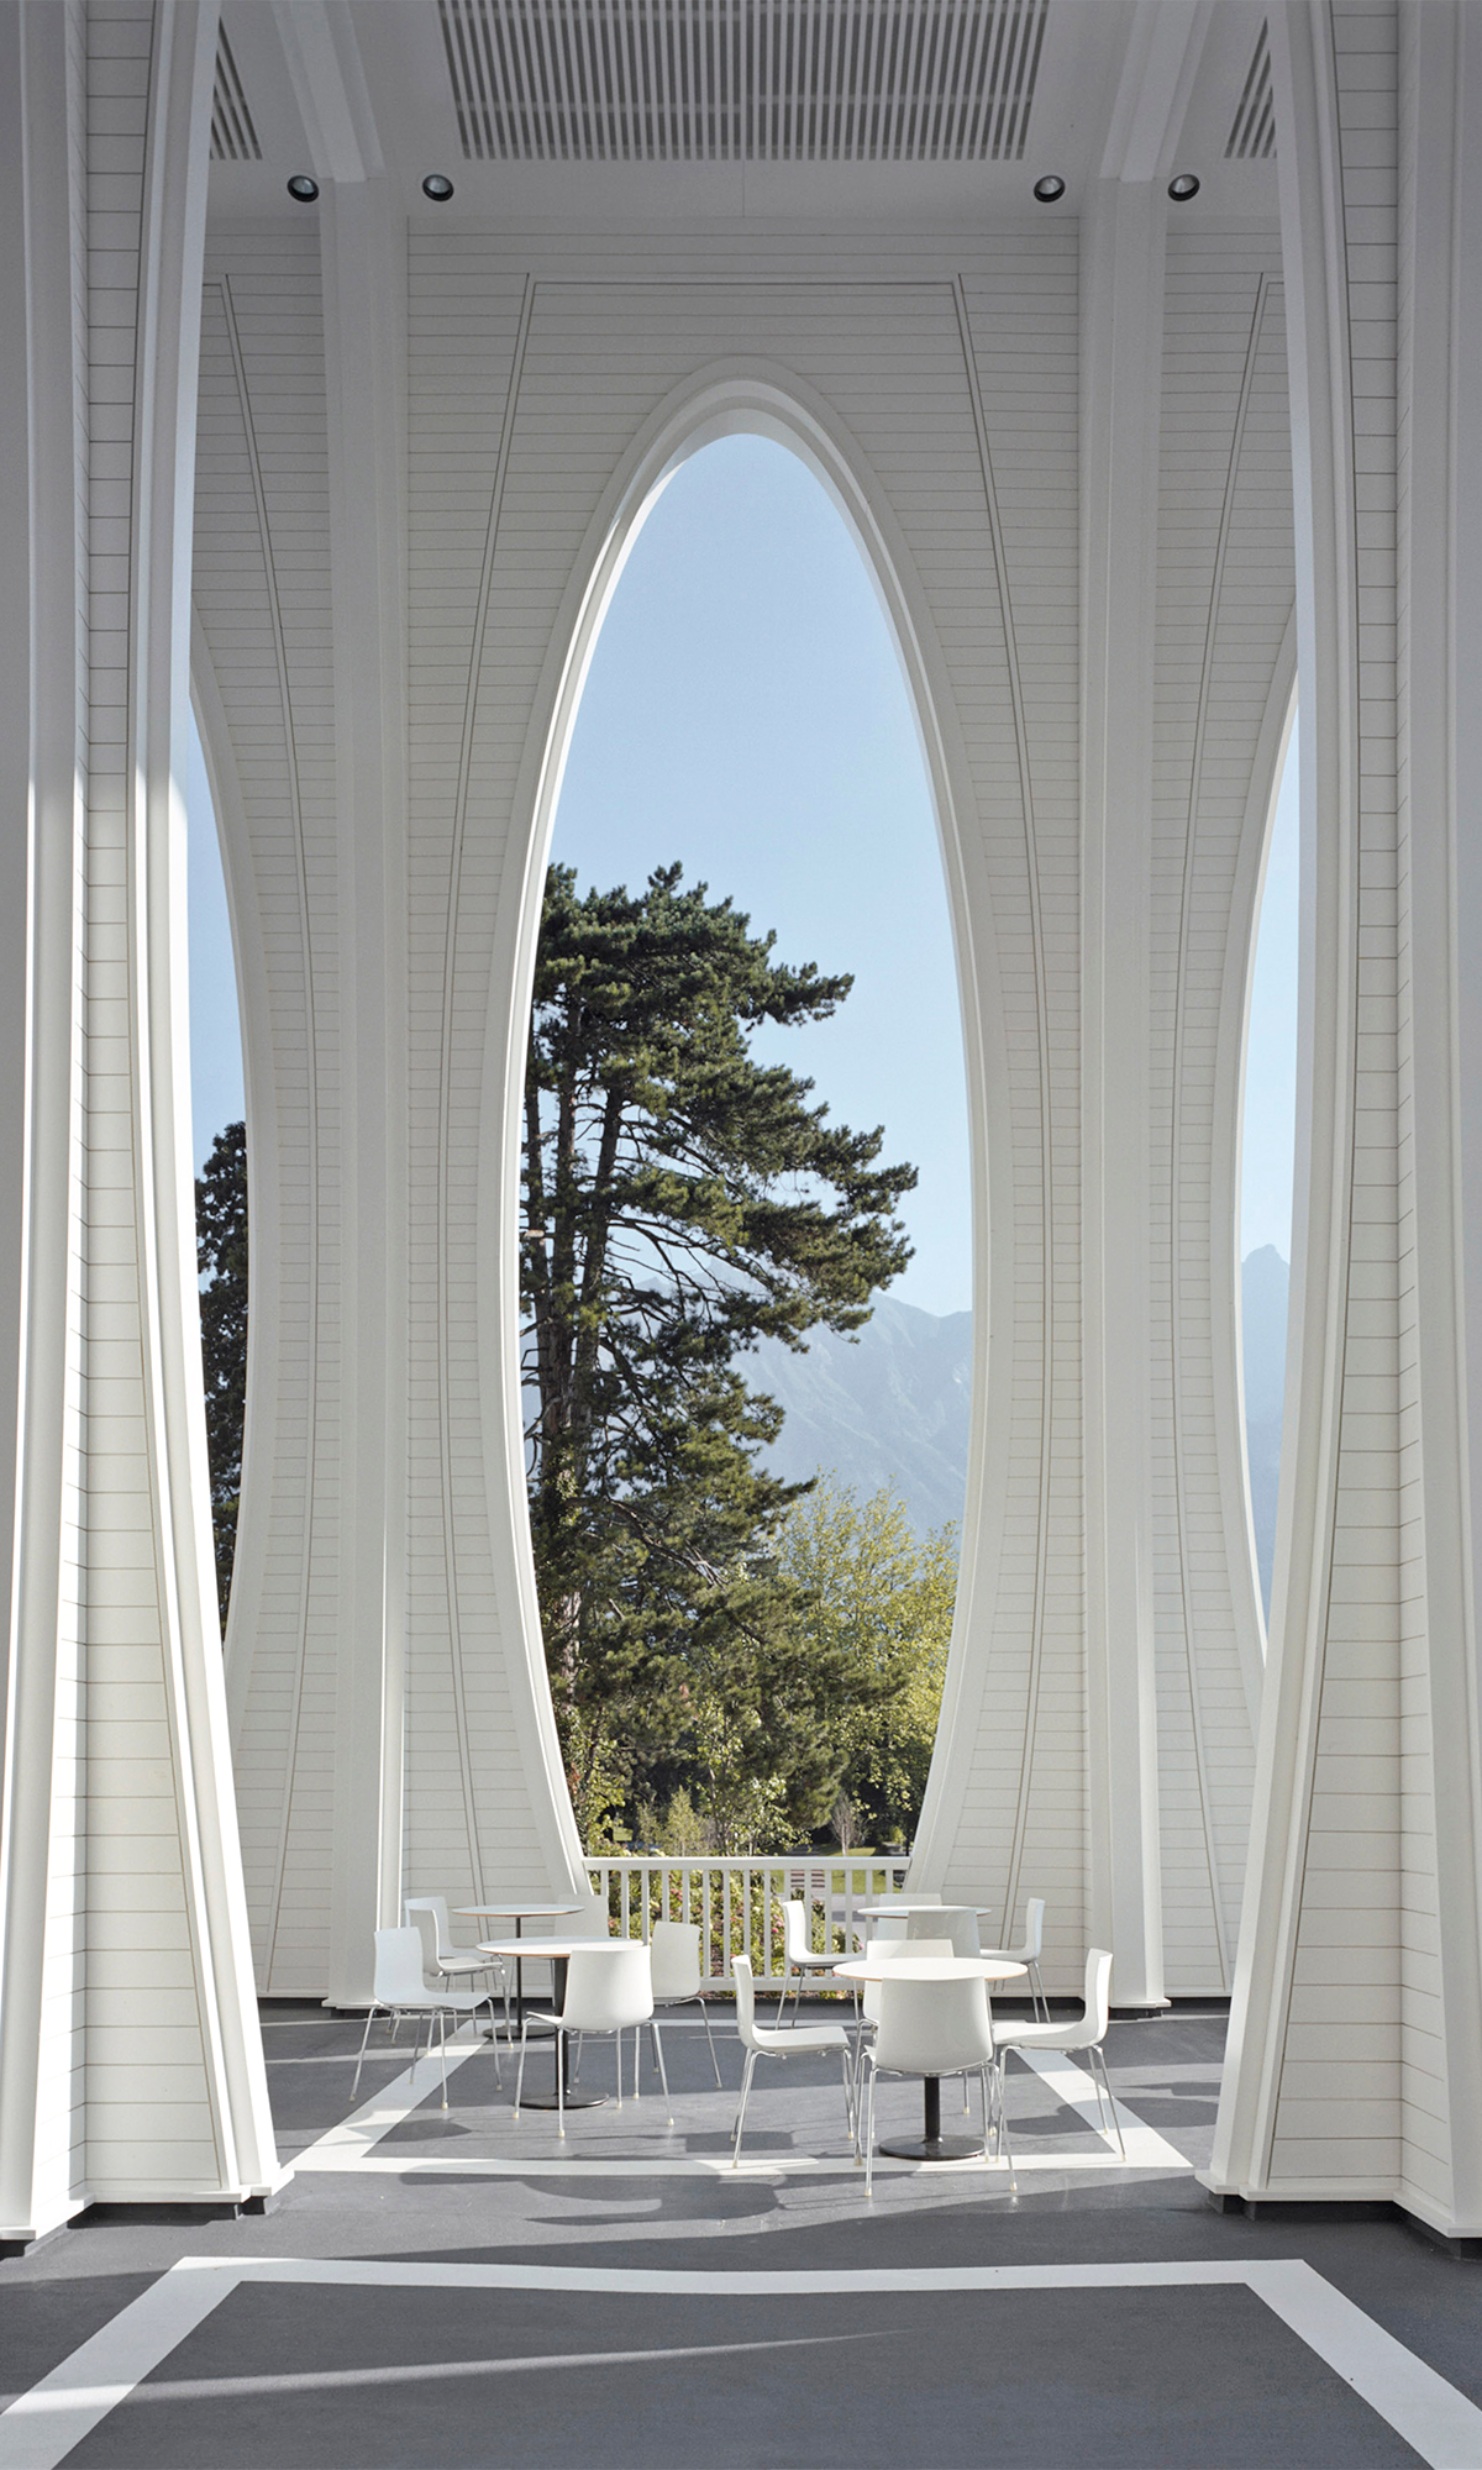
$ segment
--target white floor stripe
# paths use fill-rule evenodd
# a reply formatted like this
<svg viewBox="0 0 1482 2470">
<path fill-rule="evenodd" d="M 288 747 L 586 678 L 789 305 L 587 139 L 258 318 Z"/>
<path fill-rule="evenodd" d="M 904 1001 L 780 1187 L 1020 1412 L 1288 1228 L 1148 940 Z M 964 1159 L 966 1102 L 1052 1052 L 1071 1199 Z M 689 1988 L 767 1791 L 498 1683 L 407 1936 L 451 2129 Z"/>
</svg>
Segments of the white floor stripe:
<svg viewBox="0 0 1482 2470">
<path fill-rule="evenodd" d="M 435 2054 L 404 2071 L 293 2158 L 293 2171 L 419 2175 L 453 2172 L 463 2176 L 530 2176 L 577 2169 L 610 2175 L 675 2177 L 732 2174 L 728 2157 L 668 2155 L 649 2161 L 629 2157 L 605 2159 L 587 2137 L 579 2154 L 536 2153 L 530 2157 L 468 2158 L 379 2151 L 373 2149 L 441 2087 L 441 2067 Z M 1061 2054 L 1035 2054 L 1020 2052 L 1052 2092 L 1091 2127 L 1105 2149 L 1089 2154 L 1015 2153 L 1016 2169 L 1081 2173 L 1112 2169 L 1192 2171 L 1194 2164 L 1118 2102 L 1117 2109 L 1126 2148 L 1125 2163 L 1101 2127 L 1092 2078 Z M 742 2173 L 772 2175 L 803 2170 L 852 2170 L 852 2161 L 791 2154 L 744 2160 Z M 1003 2165 L 996 2160 L 926 2165 L 877 2157 L 876 2175 L 1001 2172 Z M 489 2048 L 481 2034 L 465 2027 L 447 2047 L 448 2072 Z"/>
<path fill-rule="evenodd" d="M 695 2271 L 536 2264 L 405 2264 L 377 2260 L 185 2258 L 0 2416 L 0 2470 L 57 2470 L 68 2452 L 236 2288 L 252 2283 L 397 2289 L 523 2290 L 580 2295 L 745 2299 L 918 2294 L 1225 2285 L 1248 2288 L 1408 2443 L 1432 2470 L 1477 2470 L 1482 2461 L 1482 2412 L 1301 2260 L 882 2268 L 842 2271 Z M 261 2379 L 232 2378 L 233 2390 L 272 2392 L 277 2381 L 269 2369 Z"/>
<path fill-rule="evenodd" d="M 1094 2078 L 1064 2054 L 1034 2051 L 1031 2047 L 1021 2047 L 1014 2053 L 1028 2064 L 1060 2101 L 1077 2112 L 1116 2155 L 1116 2139 L 1103 2127 Z M 1114 2104 L 1128 2164 L 1192 2171 L 1194 2165 L 1114 2096 Z"/>
<path fill-rule="evenodd" d="M 442 2061 L 436 2052 L 417 2061 L 371 2096 L 293 2159 L 294 2171 L 355 2168 L 386 2133 L 404 2120 L 442 2086 Z M 447 2044 L 446 2061 L 449 2081 L 459 2065 L 489 2048 L 481 2034 L 465 2027 Z"/>
<path fill-rule="evenodd" d="M 403 2177 L 449 2175 L 523 2178 L 548 2175 L 715 2178 L 778 2177 L 794 2174 L 852 2176 L 863 2168 L 847 2154 L 832 2156 L 789 2154 L 744 2156 L 738 2169 L 721 2155 L 656 2155 L 651 2159 L 628 2156 L 606 2157 L 589 2143 L 575 2154 L 534 2153 L 530 2157 L 425 2155 L 410 2147 L 372 2153 L 344 2163 L 317 2161 L 315 2167 Z M 877 2155 L 874 2176 L 1008 2176 L 1008 2163 L 992 2157 L 943 2163 L 921 2163 Z M 1135 2167 L 1112 2152 L 1066 2155 L 1035 2153 L 1027 2155 L 1015 2149 L 1014 2172 L 1126 2172 Z M 1186 2173 L 1192 2165 L 1180 2160 L 1177 2167 Z"/>
</svg>

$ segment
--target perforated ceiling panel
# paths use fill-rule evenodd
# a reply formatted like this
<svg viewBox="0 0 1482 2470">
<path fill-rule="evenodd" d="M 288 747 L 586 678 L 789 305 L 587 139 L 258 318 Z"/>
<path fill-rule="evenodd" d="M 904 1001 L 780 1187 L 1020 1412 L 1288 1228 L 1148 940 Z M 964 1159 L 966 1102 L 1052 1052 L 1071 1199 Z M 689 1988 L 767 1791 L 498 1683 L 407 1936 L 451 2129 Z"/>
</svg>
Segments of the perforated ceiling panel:
<svg viewBox="0 0 1482 2470">
<path fill-rule="evenodd" d="M 1024 152 L 1049 0 L 438 0 L 447 61 L 465 157 L 521 160 L 909 159 L 1017 160 Z"/>
<path fill-rule="evenodd" d="M 1274 99 L 1267 23 L 1263 21 L 1225 150 L 1227 159 L 1250 160 L 1271 158 L 1275 149 Z"/>
</svg>

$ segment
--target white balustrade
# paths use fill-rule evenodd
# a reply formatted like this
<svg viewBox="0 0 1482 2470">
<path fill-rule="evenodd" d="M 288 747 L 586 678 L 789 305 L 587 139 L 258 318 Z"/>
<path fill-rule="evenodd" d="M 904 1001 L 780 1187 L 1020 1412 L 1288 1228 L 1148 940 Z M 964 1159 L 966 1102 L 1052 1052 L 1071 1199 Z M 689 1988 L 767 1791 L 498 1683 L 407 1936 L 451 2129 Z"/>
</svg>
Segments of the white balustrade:
<svg viewBox="0 0 1482 2470">
<path fill-rule="evenodd" d="M 588 1856 L 585 1866 L 596 1894 L 606 1899 L 617 1935 L 647 1939 L 659 1918 L 699 1924 L 701 1976 L 715 1987 L 731 1986 L 733 1954 L 749 1952 L 757 1980 L 781 1986 L 784 1976 L 782 1904 L 801 1899 L 808 1909 L 810 1942 L 818 1952 L 851 1953 L 854 1949 L 856 1911 L 902 1889 L 908 1858 L 871 1854 L 830 1856 L 811 1854 L 728 1858 L 699 1855 Z"/>
</svg>

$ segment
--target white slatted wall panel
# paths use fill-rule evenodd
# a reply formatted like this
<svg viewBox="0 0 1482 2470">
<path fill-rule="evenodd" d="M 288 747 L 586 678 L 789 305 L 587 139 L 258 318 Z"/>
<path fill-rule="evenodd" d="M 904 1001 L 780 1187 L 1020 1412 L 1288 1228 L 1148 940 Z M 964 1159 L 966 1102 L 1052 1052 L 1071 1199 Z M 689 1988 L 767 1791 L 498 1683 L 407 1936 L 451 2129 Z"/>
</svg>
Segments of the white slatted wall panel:
<svg viewBox="0 0 1482 2470">
<path fill-rule="evenodd" d="M 1405 1774 L 1402 1741 L 1402 1443 L 1415 1402 L 1400 1386 L 1399 1334 L 1410 1313 L 1401 1288 L 1397 1131 L 1395 572 L 1396 23 L 1392 0 L 1361 0 L 1332 10 L 1340 128 L 1358 537 L 1365 564 L 1359 597 L 1357 1077 L 1353 1118 L 1352 1208 L 1342 1363 L 1340 1461 L 1324 1644 L 1316 1766 L 1309 1810 L 1295 1969 L 1277 2090 L 1270 2184 L 1319 2180 L 1389 2191 L 1400 2167 L 1400 2008 L 1407 1971 L 1426 1978 L 1429 1884 L 1421 1867 L 1415 1913 L 1400 1909 Z M 1409 1706 L 1420 1682 L 1415 1658 Z M 1423 1761 L 1414 1782 L 1424 1796 Z"/>
<path fill-rule="evenodd" d="M 70 2193 L 86 2183 L 86 1973 L 89 1927 L 87 1656 L 84 1640 L 87 1611 L 86 1391 L 83 1370 L 88 1320 L 87 1281 L 75 1272 L 70 1285 L 64 1434 L 63 1617 L 58 1629 L 42 2025 L 38 2074 L 37 2173 Z M 81 613 L 86 609 L 89 519 L 99 500 L 90 486 L 88 171 L 84 120 L 79 112 L 68 122 L 72 264 L 72 335 L 77 636 L 75 651 L 79 728 L 74 752 L 80 800 L 85 801 L 89 770 L 88 655 Z M 88 1014 L 84 995 L 87 934 L 86 873 L 78 867 L 73 878 L 73 1125 L 82 1132 Z M 80 1137 L 73 1150 L 68 1258 L 77 1265 L 86 1258 L 86 1153 Z M 88 91 L 87 27 L 81 11 L 68 14 L 69 71 L 79 97 Z"/>
<path fill-rule="evenodd" d="M 1400 1477 L 1401 1753 L 1400 1848 L 1402 1854 L 1400 1984 L 1401 2130 L 1403 2178 L 1444 2218 L 1453 2200 L 1453 2138 L 1444 2041 L 1431 1664 L 1431 1609 L 1427 1594 L 1418 1396 L 1420 1332 L 1417 1326 L 1414 1119 L 1417 1097 L 1412 1046 L 1411 833 L 1435 821 L 1412 813 L 1408 778 L 1408 695 L 1401 694 L 1398 758 L 1396 1125 L 1400 1175 L 1397 1239 L 1397 1334 L 1401 1403 Z M 1362 163 L 1375 204 L 1386 205 L 1395 183 L 1397 256 L 1408 269 L 1414 249 L 1417 134 L 1391 149 L 1389 129 L 1383 125 L 1362 137 L 1350 131 L 1346 151 L 1356 173 Z M 1396 655 L 1402 679 L 1410 670 L 1409 426 L 1402 412 L 1397 425 L 1397 554 Z M 1429 373 L 1415 370 L 1409 283 L 1400 293 L 1399 364 L 1413 385 Z M 1389 546 L 1381 520 L 1371 512 L 1361 530 L 1359 551 L 1372 571 Z M 1389 2056 L 1388 2028 L 1368 2026 L 1353 2054 Z M 1401 70 L 1400 97 L 1413 99 L 1414 84 Z M 1419 31 L 1412 21 L 1400 36 L 1414 45 Z"/>
<path fill-rule="evenodd" d="M 966 735 L 1015 999 L 1003 1040 L 1013 1096 L 1024 1302 L 1011 1379 L 1027 1457 L 1015 1549 L 1002 1574 L 993 1624 L 993 1683 L 1030 1727 L 1032 1782 L 1020 1801 L 1017 1749 L 990 1748 L 975 1794 L 1009 1813 L 997 1826 L 974 1805 L 956 1857 L 1003 1891 L 1016 1856 L 1050 1885 L 1068 1961 L 1078 1961 L 1083 1873 L 1078 1343 L 1072 1278 L 1063 1278 L 1055 1398 L 1044 1399 L 1039 1307 L 1046 1288 L 1043 1189 L 1047 1083 L 1066 1081 L 1050 1111 L 1064 1161 L 1056 1199 L 1074 1261 L 1076 756 L 1074 463 L 1076 414 L 1075 257 L 1064 232 L 1026 235 L 974 270 L 961 298 L 992 439 L 995 489 L 1008 554 L 1033 581 L 1018 688 L 1036 802 L 1032 842 L 1025 829 L 1019 744 L 984 495 L 983 459 L 951 260 L 917 250 L 787 248 L 769 255 L 750 243 L 593 247 L 515 257 L 492 242 L 416 235 L 412 252 L 413 488 L 414 1149 L 413 1508 L 408 1709 L 408 1875 L 468 1876 L 468 1796 L 489 1798 L 473 1832 L 509 1865 L 517 1850 L 498 1818 L 517 1804 L 521 1777 L 506 1710 L 488 1679 L 466 1702 L 474 1752 L 461 1770 L 449 1650 L 464 1661 L 494 1635 L 475 1396 L 476 1156 L 454 1128 L 477 1125 L 494 906 L 532 698 L 560 601 L 597 502 L 645 417 L 691 371 L 739 354 L 791 367 L 836 406 L 877 473 L 928 591 Z M 482 675 L 461 821 L 457 773 L 472 626 L 496 480 L 502 489 Z M 520 352 L 515 424 L 502 473 L 496 423 Z M 1032 914 L 1039 949 L 1026 974 L 1018 937 Z"/>
<path fill-rule="evenodd" d="M 485 267 L 483 251 L 456 246 L 430 268 L 414 244 L 410 281 L 409 710 L 409 1360 L 407 1635 L 405 1699 L 405 1872 L 408 1888 L 445 1891 L 455 1904 L 509 1887 L 538 1895 L 551 1891 L 514 1716 L 501 1632 L 490 1530 L 477 1351 L 480 1269 L 493 1247 L 477 1226 L 480 1108 L 490 995 L 490 960 L 508 828 L 510 746 L 538 667 L 549 586 L 510 545 L 520 520 L 506 468 L 505 418 L 515 387 L 524 282 L 518 270 Z M 513 555 L 513 594 L 492 590 L 500 557 Z M 480 666 L 479 728 L 470 729 L 470 681 Z"/>
<path fill-rule="evenodd" d="M 548 1868 L 511 1678 L 523 1645 L 500 1632 L 500 1534 L 491 1528 L 477 1340 L 492 1291 L 492 1235 L 477 1219 L 495 938 L 521 883 L 521 777 L 537 685 L 593 512 L 645 421 L 673 388 L 716 361 L 781 364 L 818 392 L 857 441 L 910 551 L 937 632 L 971 786 L 976 949 L 994 949 L 1003 1009 L 987 1026 L 1005 1136 L 992 1168 L 1013 1265 L 989 1415 L 1009 1435 L 1003 1543 L 959 1645 L 962 1788 L 947 1831 L 946 1883 L 1018 1914 L 1029 1892 L 1049 1897 L 1057 1976 L 1077 1977 L 1084 1948 L 1086 1864 L 1079 1282 L 1078 268 L 1073 228 L 1042 222 L 963 242 L 596 236 L 517 243 L 458 226 L 412 230 L 409 261 L 409 1371 L 405 1858 L 408 1884 L 460 1891 L 544 1883 Z M 321 389 L 311 244 L 268 226 L 219 237 L 208 273 L 197 589 L 257 843 L 255 889 L 271 954 L 261 1000 L 284 1007 L 276 1036 L 285 1248 L 274 1505 L 249 1552 L 263 1586 L 248 1705 L 238 1733 L 254 1914 L 275 1943 L 273 1986 L 308 1987 L 323 1965 L 309 1916 L 325 1875 L 333 1708 L 315 1621 L 332 1624 L 334 1504 L 331 1022 L 327 734 Z M 1244 727 L 1236 586 L 1215 736 Z M 317 1131 L 308 1135 L 304 974 L 307 949 L 326 996 L 315 1012 Z M 293 789 L 270 621 L 274 593 L 292 659 Z M 1215 1740 L 1217 1827 L 1235 1829 L 1244 1770 Z M 1216 818 L 1192 936 L 1202 953 L 1223 882 Z M 1260 534 L 1271 514 L 1257 474 L 1236 512 Z M 1173 1758 L 1187 1760 L 1175 1686 L 1169 1705 Z M 1214 1715 L 1228 1677 L 1215 1623 Z M 222 278 L 235 304 L 236 352 L 224 330 Z M 245 372 L 259 474 L 243 426 Z M 1189 1694 L 1181 1641 L 1173 1681 Z"/>
<path fill-rule="evenodd" d="M 163 1479 L 149 1452 L 146 1277 L 135 1127 L 141 1064 L 130 1033 L 139 1002 L 130 902 L 141 865 L 131 737 L 131 612 L 141 226 L 154 11 L 150 0 L 91 0 L 88 10 L 89 659 L 86 1072 L 87 1092 L 86 1389 L 87 1509 L 88 2175 L 96 2193 L 151 2181 L 212 2183 L 219 2175 L 182 1852 L 182 1750 L 174 1735 L 167 1608 L 161 1593 L 157 1488 Z"/>
<path fill-rule="evenodd" d="M 266 983 L 247 992 L 267 1021 L 277 1142 L 254 1155 L 259 1175 L 273 1177 L 277 1244 L 253 1252 L 253 1314 L 278 1363 L 267 1448 L 255 1460 L 264 1488 L 244 1498 L 239 1545 L 240 1592 L 231 1635 L 239 1809 L 258 1978 L 274 1994 L 323 1990 L 333 1815 L 336 1648 L 338 1643 L 337 1172 L 335 792 L 329 595 L 327 445 L 317 233 L 280 223 L 214 249 L 205 268 L 194 598 L 225 709 L 232 761 L 251 824 L 251 878 L 233 890 L 255 913 Z"/>
<path fill-rule="evenodd" d="M 1227 1534 L 1216 1417 L 1215 1347 L 1229 1336 L 1212 1324 L 1227 1295 L 1214 1278 L 1216 1255 L 1235 1241 L 1230 1223 L 1213 1221 L 1222 1125 L 1216 1102 L 1225 1041 L 1242 1014 L 1244 942 L 1230 936 L 1232 907 L 1254 870 L 1241 864 L 1256 756 L 1294 603 L 1291 460 L 1279 246 L 1275 238 L 1174 229 L 1168 240 L 1159 518 L 1150 1156 L 1154 1165 L 1155 1553 L 1166 1986 L 1171 1995 L 1229 1991 L 1234 1968 L 1255 1745 L 1236 1620 L 1237 1591 L 1251 1589 L 1246 1534 Z"/>
</svg>

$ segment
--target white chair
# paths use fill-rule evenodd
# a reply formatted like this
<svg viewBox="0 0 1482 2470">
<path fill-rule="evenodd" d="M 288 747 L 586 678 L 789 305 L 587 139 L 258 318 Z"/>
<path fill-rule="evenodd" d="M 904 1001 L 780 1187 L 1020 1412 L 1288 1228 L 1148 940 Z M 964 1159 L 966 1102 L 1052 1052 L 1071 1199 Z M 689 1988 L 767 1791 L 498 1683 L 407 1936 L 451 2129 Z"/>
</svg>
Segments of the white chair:
<svg viewBox="0 0 1482 2470">
<path fill-rule="evenodd" d="M 1034 1896 L 1028 1900 L 1025 1913 L 1025 1942 L 1017 1948 L 986 1948 L 981 1950 L 984 1956 L 1023 1964 L 1027 1970 L 1036 2017 L 1048 2025 L 1050 2017 L 1040 1975 L 1040 1957 L 1042 1952 L 1045 1899 Z"/>
<path fill-rule="evenodd" d="M 956 1951 L 947 1937 L 910 1939 L 903 1933 L 899 1936 L 892 1935 L 870 1939 L 865 1950 L 866 1957 L 879 1961 L 893 1961 L 899 1958 L 950 1957 Z M 883 1983 L 869 1982 L 864 1984 L 862 1997 L 856 1987 L 856 2047 L 855 2056 L 856 2102 L 858 2107 L 858 2085 L 867 2038 L 878 2026 Z M 880 1926 L 890 1928 L 896 1926 L 893 1922 Z"/>
<path fill-rule="evenodd" d="M 755 2020 L 755 1985 L 750 1959 L 742 1954 L 732 1957 L 738 2035 L 746 2051 L 737 2118 L 733 2136 L 733 2167 L 739 2166 L 743 2128 L 756 2062 L 761 2055 L 780 2059 L 837 2052 L 841 2058 L 847 2133 L 856 2148 L 854 2090 L 849 2037 L 843 2026 L 831 2024 L 786 2027 L 759 2027 Z"/>
<path fill-rule="evenodd" d="M 1082 2016 L 1069 2024 L 1015 2023 L 995 2027 L 995 2040 L 1001 2051 L 1011 2048 L 1068 2055 L 1084 2054 L 1090 2059 L 1092 2079 L 1096 2086 L 1099 2115 L 1105 2120 L 1108 2112 L 1122 2158 L 1126 2158 L 1121 2128 L 1107 2073 L 1103 2045 L 1109 2021 L 1109 1988 L 1113 1957 L 1107 1950 L 1091 1949 L 1087 1956 Z"/>
<path fill-rule="evenodd" d="M 610 1950 L 576 1948 L 569 1958 L 563 2006 L 559 2012 L 527 2012 L 522 2021 L 519 2064 L 513 2114 L 518 2121 L 529 2027 L 532 2022 L 571 2036 L 612 2035 L 615 2046 L 617 2102 L 623 2103 L 622 2034 L 630 2028 L 634 2033 L 634 2097 L 639 2095 L 639 2036 L 642 2024 L 651 2023 L 660 2078 L 667 2102 L 669 2091 L 661 2043 L 656 2025 L 649 1950 L 640 1940 L 614 1942 Z M 564 2068 L 557 2063 L 558 2134 L 564 2138 Z"/>
<path fill-rule="evenodd" d="M 419 1927 L 418 1914 L 430 1914 L 435 1931 L 434 1960 L 427 1967 L 429 1977 L 451 1986 L 483 1978 L 503 1993 L 506 2033 L 510 2032 L 510 1982 L 508 1969 L 501 1958 L 489 1956 L 476 1949 L 457 1948 L 452 1941 L 447 1901 L 444 1896 L 428 1894 L 404 1899 L 404 1918 Z"/>
<path fill-rule="evenodd" d="M 786 1968 L 777 2013 L 779 2027 L 784 2013 L 787 1991 L 790 1980 L 794 1989 L 795 2013 L 799 2004 L 802 1984 L 809 1977 L 833 1973 L 835 1966 L 845 1959 L 835 1954 L 819 1955 L 810 1945 L 808 1908 L 801 1900 L 791 1900 L 782 1905 L 784 1920 L 784 1960 Z"/>
<path fill-rule="evenodd" d="M 870 2067 L 867 2116 L 864 2131 L 868 2195 L 872 2194 L 876 2084 L 880 2073 L 915 2076 L 977 2075 L 982 2083 L 985 2135 L 989 2125 L 989 2084 L 995 2083 L 993 2117 L 997 2146 L 1008 2162 L 1010 2190 L 1017 2193 L 986 1984 L 978 1979 L 937 1982 L 904 1979 L 873 1985 L 880 1993 L 876 2040 L 863 2054 Z"/>
<path fill-rule="evenodd" d="M 431 2051 L 434 2027 L 438 2028 L 442 2062 L 442 2108 L 447 2110 L 446 2041 L 447 2018 L 450 2014 L 462 2019 L 486 2004 L 492 2009 L 491 1995 L 429 1987 L 426 1981 L 424 1941 L 420 1927 L 376 1929 L 372 2003 L 368 2011 L 352 2088 L 352 2102 L 358 2089 L 372 2023 L 378 2012 L 394 2019 L 409 2015 L 427 2023 L 427 2051 Z M 420 2034 L 413 2062 L 421 2053 Z"/>
<path fill-rule="evenodd" d="M 491 1987 L 476 1989 L 443 1978 L 438 1964 L 435 1917 L 424 1902 L 416 1902 L 411 1909 L 411 1920 L 421 1943 L 424 1987 L 452 2012 L 471 2019 L 486 2005 L 489 2011 L 489 2037 L 495 2062 L 496 2082 L 502 2090 L 502 2077 L 494 2007 L 495 1990 Z M 505 1990 L 506 2022 L 508 2026 L 508 1994 Z M 393 2024 L 392 2038 L 396 2039 L 398 2026 Z"/>
<path fill-rule="evenodd" d="M 653 1924 L 651 1937 L 652 1989 L 656 2009 L 691 2003 L 698 2004 L 704 2022 L 717 2088 L 722 2082 L 706 2000 L 703 1994 L 700 1961 L 701 1934 L 698 1924 L 660 1920 Z"/>
</svg>

